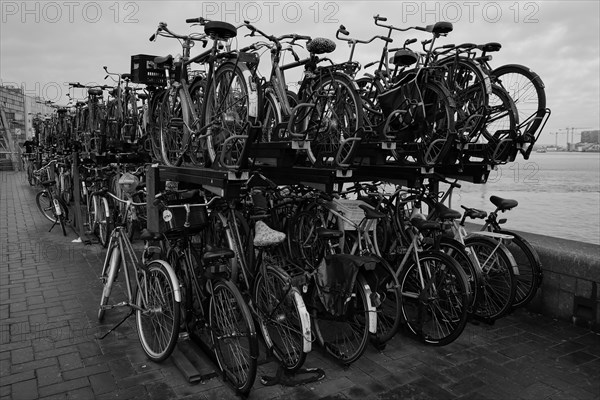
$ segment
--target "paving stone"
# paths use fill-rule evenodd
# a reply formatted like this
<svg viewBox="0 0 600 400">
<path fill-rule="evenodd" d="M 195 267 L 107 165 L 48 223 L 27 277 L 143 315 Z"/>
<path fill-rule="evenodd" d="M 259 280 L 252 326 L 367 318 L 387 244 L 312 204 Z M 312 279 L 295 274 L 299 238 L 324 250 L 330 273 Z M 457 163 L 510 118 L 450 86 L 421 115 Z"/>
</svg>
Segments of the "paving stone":
<svg viewBox="0 0 600 400">
<path fill-rule="evenodd" d="M 24 381 L 13 384 L 11 390 L 11 396 L 13 400 L 30 400 L 39 398 L 36 379 L 31 379 L 33 380 Z"/>
</svg>

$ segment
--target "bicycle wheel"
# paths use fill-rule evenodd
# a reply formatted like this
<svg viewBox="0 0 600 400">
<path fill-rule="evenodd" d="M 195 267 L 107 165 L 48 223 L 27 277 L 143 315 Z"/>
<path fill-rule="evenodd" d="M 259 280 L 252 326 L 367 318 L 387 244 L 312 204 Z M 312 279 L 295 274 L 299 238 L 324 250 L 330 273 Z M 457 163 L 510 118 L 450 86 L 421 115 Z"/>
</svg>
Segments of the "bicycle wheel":
<svg viewBox="0 0 600 400">
<path fill-rule="evenodd" d="M 346 314 L 336 317 L 332 316 L 326 311 L 322 311 L 313 315 L 312 324 L 317 340 L 327 353 L 346 365 L 353 363 L 361 357 L 365 350 L 369 340 L 371 319 L 377 317 L 370 315 L 371 305 L 368 293 L 370 289 L 363 275 L 359 273 L 354 284 L 352 295 L 346 306 Z"/>
<path fill-rule="evenodd" d="M 148 358 L 155 362 L 161 362 L 170 356 L 176 344 L 178 338 L 180 319 L 180 307 L 175 296 L 175 290 L 179 288 L 177 283 L 172 280 L 166 267 L 161 261 L 152 261 L 145 266 L 146 274 L 141 276 L 140 285 L 137 289 L 136 304 L 139 308 L 136 311 L 136 325 L 141 345 Z"/>
<path fill-rule="evenodd" d="M 189 111 L 185 111 L 186 119 L 190 127 L 193 131 L 198 131 L 203 105 L 206 89 L 206 83 L 205 79 L 196 79 L 189 89 L 191 101 L 191 105 L 196 113 L 196 117 L 189 115 Z M 186 154 L 188 155 L 192 164 L 202 167 L 206 166 L 208 158 L 208 153 L 206 139 L 197 139 L 191 138 L 187 139 L 190 147 Z"/>
<path fill-rule="evenodd" d="M 112 219 L 109 207 L 107 198 L 103 196 L 94 196 L 95 207 L 96 213 L 95 211 L 96 222 L 98 226 L 98 237 L 101 244 L 105 248 L 108 244 L 110 235 L 112 231 L 113 227 Z"/>
<path fill-rule="evenodd" d="M 245 395 L 249 392 L 255 380 L 257 369 L 258 341 L 254 324 L 248 307 L 238 289 L 229 280 L 219 279 L 214 282 L 210 303 L 209 322 L 214 349 L 219 365 L 225 380 L 229 381 L 238 393 Z"/>
<path fill-rule="evenodd" d="M 486 110 L 491 92 L 491 87 L 490 78 L 484 73 L 479 65 L 471 59 L 451 56 L 438 64 L 444 67 L 444 75 L 443 79 L 446 86 L 453 96 L 456 103 L 456 120 L 455 125 L 457 132 L 468 140 L 477 137 L 479 132 L 484 125 L 486 117 Z"/>
<path fill-rule="evenodd" d="M 517 108 L 520 122 L 522 123 L 532 116 L 534 117 L 524 133 L 535 133 L 542 122 L 545 114 L 546 102 L 545 86 L 540 76 L 527 67 L 522 65 L 514 64 L 507 64 L 494 69 L 491 74 L 493 83 L 498 84 L 508 92 Z"/>
<path fill-rule="evenodd" d="M 490 97 L 488 117 L 482 132 L 485 138 L 489 141 L 496 141 L 507 138 L 514 138 L 519 122 L 519 116 L 515 105 L 509 94 L 500 86 L 494 84 L 492 87 L 492 93 Z"/>
<path fill-rule="evenodd" d="M 385 118 L 380 106 L 378 97 L 383 91 L 381 84 L 373 78 L 369 77 L 362 77 L 355 81 L 359 89 L 359 93 L 362 101 L 363 109 L 363 113 L 365 120 L 365 124 L 372 127 L 379 125 L 385 122 Z"/>
<path fill-rule="evenodd" d="M 102 322 L 106 311 L 103 307 L 107 305 L 112 290 L 112 286 L 115 281 L 121 262 L 121 258 L 120 249 L 116 245 L 111 248 L 106 256 L 104 267 L 100 277 L 103 284 L 103 289 L 98 312 L 98 321 Z"/>
<path fill-rule="evenodd" d="M 37 193 L 36 196 L 36 203 L 38 208 L 44 217 L 51 222 L 58 222 L 54 208 L 54 205 L 50 194 L 45 190 Z"/>
<path fill-rule="evenodd" d="M 163 162 L 169 166 L 180 166 L 183 161 L 182 152 L 185 141 L 183 107 L 185 107 L 182 101 L 180 89 L 174 88 L 165 94 L 160 107 L 159 117 L 160 131 L 160 149 Z"/>
<path fill-rule="evenodd" d="M 291 280 L 284 271 L 276 271 L 274 267 L 269 266 L 265 267 L 265 274 L 261 273 L 257 276 L 253 294 L 259 325 L 268 348 L 272 351 L 286 371 L 293 372 L 299 369 L 305 361 L 307 352 L 310 351 L 310 343 L 311 335 L 309 317 L 305 304 L 298 290 L 291 286 Z"/>
<path fill-rule="evenodd" d="M 529 242 L 521 236 L 513 232 L 501 230 L 496 233 L 507 234 L 513 236 L 510 244 L 506 246 L 516 261 L 519 273 L 516 278 L 517 286 L 514 302 L 513 300 L 513 308 L 524 307 L 534 298 L 543 279 L 543 272 L 539 255 Z"/>
<path fill-rule="evenodd" d="M 320 260 L 324 257 L 325 251 L 325 245 L 324 241 L 319 239 L 317 235 L 317 229 L 321 227 L 325 227 L 321 219 L 317 214 L 317 210 L 300 212 L 289 225 L 289 231 L 287 236 L 290 253 L 296 258 L 302 259 L 302 263 L 305 263 L 316 269 Z"/>
<path fill-rule="evenodd" d="M 358 137 L 363 127 L 363 104 L 353 82 L 347 77 L 341 74 L 336 73 L 322 77 L 312 89 L 307 102 L 316 105 L 310 112 L 310 116 L 307 120 L 309 128 L 307 137 L 310 145 L 307 150 L 309 159 L 312 164 L 337 165 L 346 165 L 351 163 L 358 144 L 356 140 L 346 140 Z"/>
<path fill-rule="evenodd" d="M 210 161 L 214 164 L 232 168 L 236 168 L 244 164 L 245 151 L 244 151 L 251 117 L 249 113 L 250 109 L 249 93 L 246 80 L 241 69 L 235 63 L 224 63 L 216 71 L 213 79 L 208 86 L 204 103 L 203 124 L 208 129 L 207 144 Z"/>
<path fill-rule="evenodd" d="M 372 298 L 377 312 L 377 332 L 371 336 L 372 342 L 377 346 L 381 346 L 392 339 L 399 328 L 401 323 L 401 297 L 399 281 L 391 267 L 383 258 L 373 255 L 369 256 L 380 259 L 374 270 L 363 272 L 367 282 L 373 294 Z"/>
<path fill-rule="evenodd" d="M 404 320 L 409 333 L 417 336 L 426 343 L 438 346 L 446 345 L 457 339 L 463 331 L 467 321 L 468 312 L 469 290 L 467 278 L 459 265 L 451 258 L 445 254 L 426 251 L 419 255 L 420 268 L 416 263 L 411 263 L 402 270 L 399 277 L 402 299 L 402 311 Z M 424 280 L 422 284 L 421 278 L 422 274 Z"/>
<path fill-rule="evenodd" d="M 468 246 L 477 258 L 479 262 L 483 280 L 482 292 L 473 311 L 475 316 L 491 321 L 493 321 L 507 314 L 511 309 L 515 296 L 517 283 L 514 274 L 513 269 L 516 265 L 510 254 L 502 244 L 498 245 L 497 241 L 476 235 L 465 239 L 465 246 Z"/>
<path fill-rule="evenodd" d="M 96 215 L 96 202 L 94 197 L 89 196 L 85 196 L 86 200 L 86 225 L 87 223 L 89 233 L 91 234 L 98 235 L 98 230 L 97 232 L 98 227 Z"/>
<path fill-rule="evenodd" d="M 478 297 L 481 293 L 482 289 L 482 275 L 478 268 L 474 265 L 470 255 L 471 249 L 458 241 L 447 237 L 442 237 L 440 243 L 440 250 L 447 254 L 459 264 L 466 275 L 469 285 L 471 298 L 468 304 L 470 313 L 472 312 L 476 304 Z"/>
<path fill-rule="evenodd" d="M 424 104 L 424 117 L 417 119 L 416 124 L 412 129 L 415 133 L 412 143 L 416 144 L 418 150 L 416 154 L 407 154 L 398 150 L 391 150 L 395 159 L 402 164 L 408 164 L 433 165 L 443 163 L 453 144 L 454 139 L 453 134 L 455 130 L 455 115 L 456 105 L 450 92 L 443 86 L 434 82 L 428 82 L 422 88 L 421 96 Z"/>
<path fill-rule="evenodd" d="M 268 143 L 283 139 L 276 136 L 275 127 L 282 122 L 281 107 L 280 107 L 276 97 L 270 90 L 265 93 L 264 104 L 264 108 L 261 115 L 262 127 L 261 134 L 258 140 L 262 143 Z"/>
<path fill-rule="evenodd" d="M 67 204 L 71 203 L 72 195 L 72 188 L 71 175 L 69 174 L 65 174 L 61 176 L 61 197 L 63 201 Z"/>
</svg>

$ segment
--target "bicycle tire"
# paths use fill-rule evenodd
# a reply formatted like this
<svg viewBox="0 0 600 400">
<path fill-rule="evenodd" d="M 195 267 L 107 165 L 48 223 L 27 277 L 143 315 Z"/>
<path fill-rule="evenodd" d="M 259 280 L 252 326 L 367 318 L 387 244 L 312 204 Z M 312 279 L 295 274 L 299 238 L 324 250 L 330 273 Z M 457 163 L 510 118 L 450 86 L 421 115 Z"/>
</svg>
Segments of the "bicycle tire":
<svg viewBox="0 0 600 400">
<path fill-rule="evenodd" d="M 499 230 L 496 233 L 506 234 L 514 237 L 506 247 L 516 261 L 519 272 L 517 279 L 517 288 L 515 298 L 513 302 L 513 308 L 518 308 L 523 307 L 530 303 L 535 296 L 543 280 L 543 273 L 541 261 L 539 255 L 533 246 L 524 238 L 520 235 L 511 231 Z"/>
<path fill-rule="evenodd" d="M 282 122 L 282 117 L 281 108 L 276 97 L 272 91 L 269 90 L 265 92 L 264 101 L 263 99 L 264 105 L 261 115 L 262 126 L 261 133 L 259 136 L 259 142 L 264 143 L 269 143 L 283 139 L 278 137 L 274 137 L 274 128 Z"/>
<path fill-rule="evenodd" d="M 174 349 L 178 338 L 180 319 L 180 307 L 175 296 L 175 291 L 180 288 L 172 279 L 163 262 L 154 260 L 145 266 L 146 274 L 141 276 L 140 283 L 135 297 L 137 308 L 135 312 L 136 316 L 136 325 L 141 345 L 148 358 L 155 362 L 160 362 L 169 357 Z M 144 293 L 147 289 L 148 304 L 144 304 Z"/>
<path fill-rule="evenodd" d="M 284 279 L 283 274 L 288 275 L 282 271 L 276 271 L 274 266 L 266 266 L 264 275 L 261 271 L 256 278 L 253 294 L 254 303 L 256 310 L 258 323 L 268 348 L 280 362 L 281 366 L 288 372 L 296 372 L 304 363 L 308 352 L 304 345 L 307 335 L 310 344 L 311 333 L 309 317 L 306 307 L 298 289 L 291 287 L 291 278 Z"/>
<path fill-rule="evenodd" d="M 314 327 L 314 332 L 319 343 L 325 350 L 328 354 L 332 356 L 343 364 L 348 365 L 356 361 L 364 354 L 371 334 L 369 330 L 370 319 L 374 317 L 370 315 L 370 300 L 367 294 L 368 285 L 363 275 L 359 272 L 356 278 L 351 299 L 347 305 L 347 310 L 344 316 L 340 317 L 334 317 L 329 315 L 325 310 L 314 314 L 310 325 Z"/>
<path fill-rule="evenodd" d="M 373 299 L 377 299 L 375 306 L 377 314 L 377 332 L 371 336 L 371 341 L 376 347 L 380 347 L 393 338 L 400 326 L 402 321 L 401 300 L 401 295 L 399 282 L 390 264 L 381 257 L 371 254 L 368 256 L 377 258 L 379 260 L 374 270 L 363 271 L 367 283 L 371 289 L 373 295 Z"/>
<path fill-rule="evenodd" d="M 416 129 L 418 133 L 413 142 L 418 146 L 418 150 L 416 154 L 410 154 L 406 155 L 396 150 L 392 150 L 392 154 L 396 160 L 402 164 L 407 164 L 432 165 L 444 163 L 448 154 L 454 143 L 455 121 L 455 112 L 456 106 L 450 92 L 443 86 L 435 82 L 427 82 L 422 88 L 422 97 L 425 109 L 425 117 L 418 120 Z"/>
<path fill-rule="evenodd" d="M 526 121 L 530 116 L 535 115 L 535 118 L 528 127 L 527 132 L 535 133 L 542 122 L 546 112 L 546 101 L 545 86 L 539 75 L 527 67 L 519 64 L 506 64 L 495 69 L 491 72 L 492 82 L 501 86 L 508 92 L 517 108 L 520 122 Z"/>
<path fill-rule="evenodd" d="M 244 395 L 248 394 L 255 380 L 257 369 L 258 347 L 258 340 L 254 323 L 249 309 L 237 287 L 230 281 L 223 279 L 214 280 L 213 291 L 210 302 L 209 323 L 215 353 L 220 368 L 223 373 L 224 379 L 232 384 L 237 393 Z"/>
<path fill-rule="evenodd" d="M 98 226 L 98 237 L 100 242 L 102 246 L 106 248 L 109 242 L 109 238 L 112 232 L 113 226 L 111 214 L 107 198 L 103 196 L 97 195 L 93 197 L 96 198 L 97 205 L 96 206 L 96 219 Z"/>
<path fill-rule="evenodd" d="M 488 114 L 485 126 L 481 130 L 481 134 L 488 142 L 488 148 L 484 157 L 494 163 L 503 163 L 513 160 L 518 151 L 517 142 L 519 130 L 519 117 L 517 109 L 510 95 L 500 86 L 492 84 L 492 94 L 489 101 Z"/>
<path fill-rule="evenodd" d="M 159 109 L 160 141 L 160 148 L 162 161 L 169 166 L 180 166 L 183 161 L 182 152 L 185 141 L 185 121 L 183 113 L 183 107 L 180 91 L 183 89 L 177 88 L 173 88 L 164 95 Z"/>
<path fill-rule="evenodd" d="M 198 130 L 202 112 L 203 102 L 206 95 L 206 83 L 205 79 L 198 78 L 191 84 L 189 89 L 191 104 L 196 115 L 195 119 L 187 110 L 184 113 L 187 123 L 192 129 L 194 131 Z M 190 162 L 194 165 L 202 167 L 207 166 L 208 154 L 206 139 L 195 139 L 192 137 L 188 138 L 187 136 L 184 139 L 184 143 L 189 143 L 189 148 L 186 154 L 190 158 Z M 191 136 L 192 132 L 186 131 L 187 135 Z"/>
<path fill-rule="evenodd" d="M 207 145 L 210 162 L 214 165 L 219 165 L 230 168 L 238 168 L 244 164 L 247 130 L 251 122 L 249 92 L 244 74 L 238 65 L 229 61 L 219 66 L 207 88 L 203 104 L 203 125 L 208 128 Z"/>
<path fill-rule="evenodd" d="M 418 255 L 420 264 L 433 273 L 425 278 L 425 288 L 421 287 L 418 268 L 414 262 L 407 266 L 400 272 L 399 279 L 402 297 L 402 311 L 405 325 L 410 334 L 416 336 L 428 344 L 439 346 L 447 345 L 457 339 L 463 331 L 467 323 L 469 294 L 468 281 L 462 269 L 455 260 L 441 252 L 426 251 Z"/>
<path fill-rule="evenodd" d="M 451 56 L 436 63 L 438 65 L 444 67 L 444 75 L 443 80 L 446 86 L 452 95 L 456 103 L 456 119 L 455 126 L 458 133 L 468 138 L 472 138 L 477 137 L 479 132 L 484 126 L 486 118 L 486 110 L 492 90 L 489 76 L 484 73 L 479 64 L 468 58 Z"/>
<path fill-rule="evenodd" d="M 378 97 L 384 90 L 380 82 L 374 78 L 366 76 L 360 78 L 355 81 L 359 89 L 360 96 L 362 100 L 365 125 L 372 127 L 378 126 L 385 122 L 385 118 L 380 106 Z"/>
<path fill-rule="evenodd" d="M 58 222 L 56 218 L 55 212 L 53 207 L 54 207 L 51 196 L 46 190 L 42 190 L 36 194 L 36 204 L 43 216 L 51 222 Z"/>
<path fill-rule="evenodd" d="M 108 252 L 105 259 L 105 263 L 108 262 L 108 263 L 103 270 L 100 277 L 103 283 L 103 288 L 97 317 L 99 322 L 102 322 L 104 318 L 106 310 L 104 308 L 108 303 L 112 289 L 112 286 L 116 279 L 118 271 L 120 267 L 121 261 L 120 249 L 115 244 Z"/>
<path fill-rule="evenodd" d="M 89 233 L 94 235 L 98 235 L 97 228 L 98 228 L 96 220 L 96 203 L 93 196 L 86 196 L 87 201 L 86 202 L 86 222 L 88 226 Z"/>
<path fill-rule="evenodd" d="M 473 262 L 469 254 L 472 250 L 460 242 L 454 239 L 443 236 L 440 241 L 440 250 L 455 260 L 461 267 L 465 273 L 466 276 L 469 283 L 471 299 L 468 303 L 470 307 L 469 311 L 471 314 L 482 291 L 483 279 L 481 273 L 473 263 Z"/>
<path fill-rule="evenodd" d="M 512 310 L 512 305 L 515 298 L 517 284 L 513 270 L 516 266 L 512 257 L 503 244 L 498 245 L 497 241 L 486 237 L 475 235 L 465 238 L 465 246 L 469 246 L 479 261 L 483 278 L 483 284 L 481 296 L 480 295 L 473 314 L 478 317 L 490 321 L 494 321 L 505 315 Z"/>
<path fill-rule="evenodd" d="M 358 137 L 361 133 L 364 121 L 362 101 L 355 83 L 348 77 L 339 73 L 333 73 L 322 77 L 313 87 L 307 101 L 315 106 L 310 112 L 310 118 L 306 119 L 310 127 L 308 134 L 309 146 L 307 150 L 308 158 L 312 164 L 339 165 L 347 165 L 351 163 L 359 142 L 355 140 L 348 140 Z"/>
<path fill-rule="evenodd" d="M 34 174 L 33 172 L 34 170 L 31 159 L 28 163 L 27 168 L 27 176 L 28 182 L 30 186 L 35 186 L 35 180 Z"/>
<path fill-rule="evenodd" d="M 61 197 L 63 201 L 67 204 L 71 203 L 72 195 L 72 187 L 71 176 L 70 174 L 66 174 L 61 176 Z"/>
</svg>

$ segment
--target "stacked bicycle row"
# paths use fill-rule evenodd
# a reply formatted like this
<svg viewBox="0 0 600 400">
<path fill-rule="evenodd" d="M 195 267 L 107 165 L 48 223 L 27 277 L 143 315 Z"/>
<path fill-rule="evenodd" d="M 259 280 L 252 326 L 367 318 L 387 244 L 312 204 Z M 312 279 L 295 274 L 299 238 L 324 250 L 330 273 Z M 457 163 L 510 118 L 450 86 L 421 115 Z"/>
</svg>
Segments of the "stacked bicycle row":
<svg viewBox="0 0 600 400">
<path fill-rule="evenodd" d="M 341 25 L 335 36 L 351 45 L 349 61 L 335 63 L 329 55 L 336 49 L 335 41 L 296 34 L 270 35 L 248 22 L 236 27 L 225 22 L 194 18 L 186 21 L 203 27 L 204 32 L 181 35 L 170 30 L 166 23 L 161 23 L 151 40 L 161 37 L 176 38 L 182 44 L 183 57 L 137 55 L 131 57 L 131 74 L 108 74 L 117 78 L 114 86 L 87 86 L 71 82 L 72 88 L 88 88 L 87 100 L 72 100 L 73 112 L 61 117 L 72 122 L 60 125 L 84 151 L 101 154 L 107 151 L 147 150 L 155 160 L 170 166 L 190 165 L 220 169 L 254 169 L 266 164 L 304 166 L 343 168 L 366 168 L 370 165 L 385 165 L 453 167 L 476 163 L 492 166 L 514 160 L 519 152 L 527 158 L 549 115 L 543 83 L 539 76 L 525 66 L 513 64 L 492 68 L 490 53 L 500 50 L 500 43 L 475 44 L 471 43 L 437 45 L 438 39 L 453 31 L 452 23 L 440 22 L 433 25 L 401 28 L 385 24 L 386 17 L 374 16 L 375 25 L 388 33 L 363 40 L 348 37 L 348 30 Z M 359 77 L 362 65 L 353 60 L 357 44 L 374 44 L 383 43 L 380 59 L 364 66 L 375 67 L 374 72 Z M 421 42 L 423 50 L 410 49 L 417 39 L 392 37 L 395 32 L 407 32 L 412 30 L 427 32 L 432 38 Z M 252 45 L 236 50 L 232 46 L 240 31 L 261 38 Z M 303 69 L 297 92 L 290 91 L 286 76 L 293 69 Z M 270 70 L 265 77 L 259 71 L 267 52 Z M 210 48 L 192 56 L 195 43 Z M 295 58 L 291 63 L 282 63 L 285 53 Z M 402 47 L 392 47 L 393 40 L 404 40 Z M 302 51 L 309 52 L 305 59 L 299 56 Z"/>
<path fill-rule="evenodd" d="M 165 190 L 148 200 L 144 182 L 145 168 L 119 163 L 100 167 L 83 160 L 79 168 L 81 200 L 87 215 L 84 225 L 108 249 L 102 270 L 103 291 L 98 316 L 100 321 L 111 308 L 126 306 L 136 315 L 138 331 L 144 352 L 152 359 L 160 362 L 170 355 L 181 331 L 208 343 L 225 377 L 238 391 L 247 393 L 255 380 L 259 330 L 267 348 L 288 372 L 300 370 L 315 341 L 329 354 L 346 366 L 358 360 L 370 342 L 380 350 L 400 330 L 429 344 L 446 345 L 459 338 L 470 318 L 492 322 L 531 301 L 542 281 L 541 266 L 536 252 L 520 235 L 502 229 L 498 214 L 518 206 L 516 201 L 493 196 L 491 200 L 496 208 L 491 214 L 465 207 L 462 215 L 444 205 L 459 184 L 438 175 L 430 175 L 427 183 L 414 188 L 387 185 L 380 182 L 351 184 L 342 192 L 326 193 L 302 185 L 279 186 L 257 173 L 244 184 L 240 196 L 227 199 L 202 190 Z M 69 179 L 64 159 L 54 159 L 32 175 L 45 187 L 35 198 L 41 211 L 54 223 L 68 219 L 68 202 L 74 198 L 64 186 Z M 159 208 L 162 224 L 158 233 L 144 229 L 148 201 Z M 119 275 L 124 278 L 129 300 L 115 304 L 110 303 L 113 285 Z M 465 219 L 486 218 L 481 232 L 466 232 Z M 132 245 L 136 226 L 144 243 L 141 261 Z M 55 180 L 41 175 L 54 168 Z M 438 190 L 440 182 L 449 186 L 445 193 Z"/>
</svg>

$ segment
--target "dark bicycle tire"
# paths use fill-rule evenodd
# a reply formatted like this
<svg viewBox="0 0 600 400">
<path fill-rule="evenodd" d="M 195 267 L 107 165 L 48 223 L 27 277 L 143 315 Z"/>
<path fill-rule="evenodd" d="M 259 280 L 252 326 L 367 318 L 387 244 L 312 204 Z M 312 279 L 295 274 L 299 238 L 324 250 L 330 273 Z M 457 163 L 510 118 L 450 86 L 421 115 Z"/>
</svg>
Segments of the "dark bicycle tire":
<svg viewBox="0 0 600 400">
<path fill-rule="evenodd" d="M 120 249 L 116 246 L 112 246 L 108 251 L 110 253 L 106 255 L 106 260 L 108 260 L 108 264 L 107 269 L 102 271 L 100 278 L 102 280 L 103 286 L 99 309 L 97 317 L 99 322 L 102 322 L 104 318 L 106 310 L 104 308 L 108 303 L 112 290 L 112 286 L 115 282 L 118 271 L 120 267 L 121 261 Z"/>
<path fill-rule="evenodd" d="M 304 328 L 303 324 L 309 320 L 303 321 L 302 312 L 308 316 L 304 302 L 299 292 L 291 286 L 291 280 L 284 279 L 281 272 L 276 271 L 274 267 L 268 266 L 264 269 L 267 274 L 259 273 L 256 278 L 253 294 L 254 302 L 258 316 L 258 322 L 268 347 L 279 361 L 283 368 L 290 373 L 296 371 L 304 364 L 307 354 L 304 350 L 305 335 L 308 335 L 310 341 L 310 325 Z M 270 315 L 269 311 L 276 312 L 275 308 L 280 311 L 275 315 Z"/>
<path fill-rule="evenodd" d="M 140 342 L 144 351 L 149 359 L 155 362 L 161 362 L 170 356 L 174 349 L 178 338 L 180 318 L 180 308 L 174 293 L 179 289 L 173 281 L 163 261 L 152 261 L 144 267 L 146 271 L 145 278 L 140 279 L 140 285 L 135 296 L 137 308 L 135 312 L 136 316 L 136 326 Z M 143 304 L 146 300 L 144 294 L 147 289 L 147 304 Z"/>
<path fill-rule="evenodd" d="M 44 190 L 37 193 L 36 196 L 36 203 L 38 208 L 44 217 L 51 222 L 57 222 L 57 221 L 53 207 L 52 199 L 48 191 Z"/>
<path fill-rule="evenodd" d="M 355 83 L 346 75 L 339 73 L 333 73 L 324 76 L 313 85 L 306 101 L 315 105 L 306 121 L 311 128 L 308 133 L 309 146 L 307 150 L 309 159 L 312 164 L 343 165 L 351 164 L 359 142 L 355 140 L 348 140 L 356 138 L 360 135 L 363 128 L 364 121 L 362 101 L 358 93 Z M 300 94 L 301 98 L 306 95 Z"/>
<path fill-rule="evenodd" d="M 162 161 L 169 166 L 180 166 L 183 161 L 182 151 L 185 143 L 185 130 L 184 125 L 185 119 L 183 113 L 184 106 L 182 102 L 180 88 L 173 88 L 165 94 L 159 108 L 159 118 L 160 148 Z"/>
<path fill-rule="evenodd" d="M 399 276 L 402 299 L 402 309 L 405 326 L 410 334 L 415 336 L 429 344 L 437 346 L 444 346 L 456 340 L 463 331 L 467 323 L 469 295 L 469 284 L 464 272 L 458 263 L 449 256 L 441 252 L 425 251 L 419 255 L 420 264 L 431 271 L 432 275 L 425 280 L 426 287 L 422 289 L 420 281 L 418 267 L 414 262 L 404 267 Z"/>
<path fill-rule="evenodd" d="M 113 222 L 111 212 L 109 206 L 108 200 L 106 197 L 97 195 L 98 196 L 94 196 L 96 203 L 96 209 L 95 207 L 96 215 L 96 220 L 98 224 L 98 237 L 101 245 L 106 248 L 109 242 L 109 239 L 113 229 Z"/>
<path fill-rule="evenodd" d="M 465 238 L 465 246 L 469 247 L 477 257 L 481 265 L 483 281 L 482 292 L 474 309 L 473 314 L 478 317 L 490 321 L 494 321 L 502 317 L 511 311 L 515 297 L 517 284 L 513 268 L 516 268 L 516 264 L 510 253 L 503 244 L 498 245 L 496 240 L 486 237 L 475 235 Z"/>
<path fill-rule="evenodd" d="M 501 86 L 508 92 L 517 108 L 520 122 L 526 121 L 533 114 L 535 118 L 528 127 L 527 132 L 535 133 L 542 122 L 546 112 L 546 101 L 545 86 L 539 75 L 527 67 L 519 64 L 507 64 L 494 69 L 491 73 L 492 82 Z"/>
<path fill-rule="evenodd" d="M 237 393 L 244 395 L 248 394 L 254 383 L 257 371 L 258 343 L 255 326 L 249 309 L 237 287 L 230 280 L 220 279 L 214 282 L 210 303 L 209 322 L 214 349 L 219 365 L 225 380 L 231 383 Z"/>
<path fill-rule="evenodd" d="M 312 324 L 317 340 L 327 353 L 344 365 L 349 365 L 358 360 L 365 352 L 370 336 L 369 325 L 371 320 L 369 305 L 370 303 L 367 292 L 368 285 L 363 275 L 359 272 L 356 279 L 352 293 L 353 295 L 347 306 L 346 314 L 339 317 L 333 317 L 326 311 L 317 312 L 313 315 Z"/>
<path fill-rule="evenodd" d="M 374 255 L 368 255 L 378 259 L 379 261 L 373 270 L 363 271 L 366 281 L 377 300 L 375 307 L 377 314 L 377 332 L 371 335 L 371 342 L 377 347 L 381 346 L 392 339 L 400 327 L 402 318 L 400 285 L 394 271 L 387 261 L 381 257 Z"/>
<path fill-rule="evenodd" d="M 253 118 L 249 115 L 250 110 L 249 89 L 244 74 L 238 65 L 229 61 L 220 65 L 207 87 L 203 104 L 202 125 L 208 128 L 207 144 L 208 152 L 211 164 L 235 169 L 244 165 L 247 161 L 245 151 L 249 125 Z"/>
<path fill-rule="evenodd" d="M 543 273 L 541 261 L 539 255 L 533 246 L 527 240 L 517 233 L 503 230 L 500 230 L 495 232 L 514 236 L 506 247 L 516 261 L 519 272 L 517 278 L 517 288 L 515 298 L 513 302 L 513 308 L 518 308 L 523 307 L 530 303 L 535 296 L 543 280 Z"/>
</svg>

